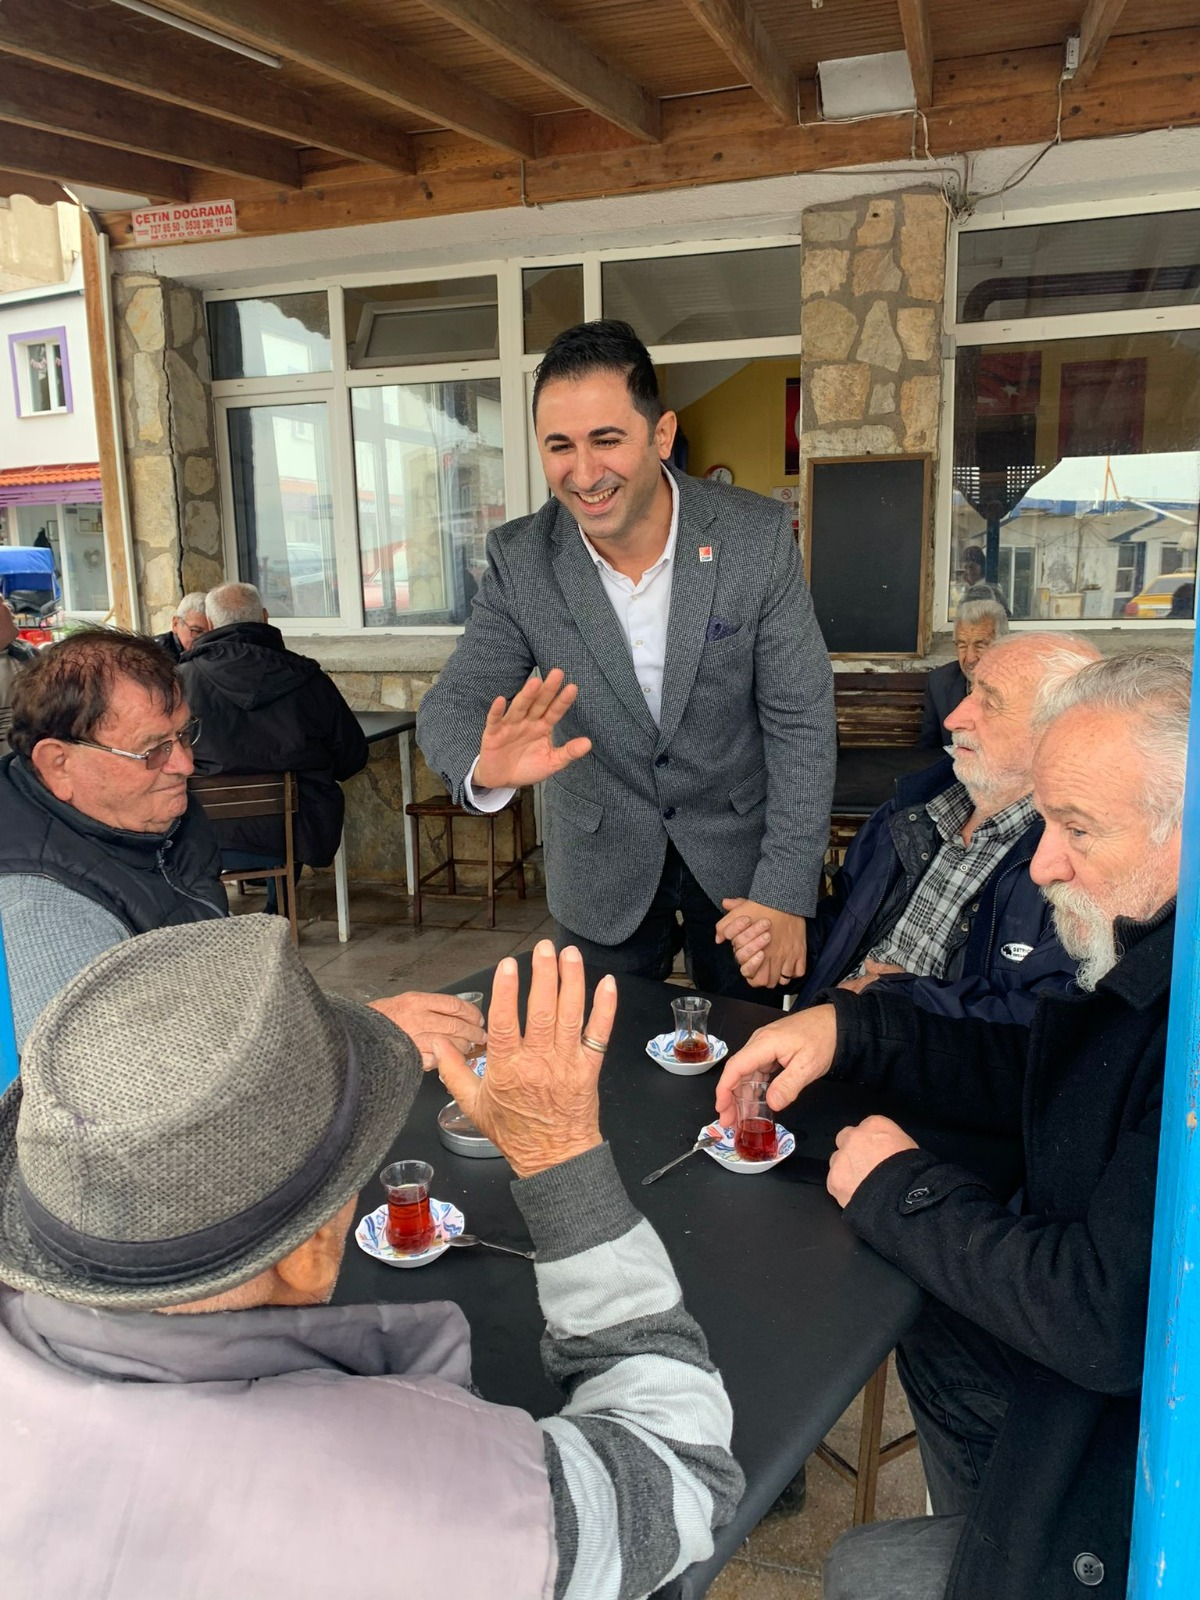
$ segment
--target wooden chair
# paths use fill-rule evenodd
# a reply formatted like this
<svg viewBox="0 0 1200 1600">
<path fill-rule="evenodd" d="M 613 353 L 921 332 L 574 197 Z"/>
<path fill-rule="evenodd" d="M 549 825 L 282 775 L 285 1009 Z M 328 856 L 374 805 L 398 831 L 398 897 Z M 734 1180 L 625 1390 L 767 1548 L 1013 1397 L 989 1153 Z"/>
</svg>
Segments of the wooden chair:
<svg viewBox="0 0 1200 1600">
<path fill-rule="evenodd" d="M 438 896 L 480 898 L 488 904 L 488 927 L 495 927 L 497 889 L 512 877 L 519 898 L 524 900 L 526 892 L 524 868 L 525 853 L 520 791 L 501 810 L 478 818 L 487 824 L 487 859 L 457 857 L 455 853 L 453 827 L 455 819 L 476 816 L 451 801 L 448 796 L 409 803 L 405 809 L 410 821 L 414 866 L 412 904 L 413 925 L 420 928 L 422 921 L 423 888 L 428 882 L 442 873 L 446 874 L 446 889 L 435 892 Z M 421 822 L 422 818 L 443 818 L 445 823 L 445 859 L 426 872 L 421 871 Z M 497 818 L 505 812 L 512 814 L 513 856 L 510 864 L 498 873 L 496 869 L 495 831 Z M 460 890 L 457 884 L 457 869 L 462 866 L 482 866 L 486 868 L 486 882 L 482 895 Z"/>
<path fill-rule="evenodd" d="M 852 1465 L 826 1442 L 819 1443 L 815 1453 L 840 1476 L 855 1487 L 854 1526 L 874 1520 L 879 1471 L 884 1466 L 915 1447 L 918 1441 L 914 1431 L 909 1431 L 886 1444 L 882 1444 L 882 1427 L 888 1368 L 886 1359 L 873 1375 L 862 1391 L 863 1407 L 857 1464 Z"/>
<path fill-rule="evenodd" d="M 928 673 L 918 671 L 889 673 L 835 673 L 835 710 L 839 748 L 870 746 L 916 746 L 920 728 Z M 826 873 L 834 872 L 866 817 L 861 811 L 840 812 L 835 809 L 831 817 L 829 845 L 826 858 Z"/>
<path fill-rule="evenodd" d="M 188 787 L 198 798 L 207 816 L 214 821 L 282 815 L 285 844 L 284 862 L 275 868 L 257 867 L 226 870 L 221 873 L 222 883 L 241 885 L 244 881 L 276 880 L 279 912 L 288 916 L 293 942 L 298 945 L 297 886 L 295 882 L 294 817 L 298 807 L 298 791 L 294 774 L 287 772 L 280 774 L 192 774 Z"/>
</svg>

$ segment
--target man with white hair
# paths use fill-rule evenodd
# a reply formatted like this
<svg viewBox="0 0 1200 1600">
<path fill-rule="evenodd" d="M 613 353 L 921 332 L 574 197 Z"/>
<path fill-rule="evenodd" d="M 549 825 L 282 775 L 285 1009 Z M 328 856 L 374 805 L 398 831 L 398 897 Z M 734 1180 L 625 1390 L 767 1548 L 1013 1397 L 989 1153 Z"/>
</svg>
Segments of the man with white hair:
<svg viewBox="0 0 1200 1600">
<path fill-rule="evenodd" d="M 1028 874 L 1043 828 L 1030 800 L 1037 706 L 1057 687 L 1099 656 L 1094 647 L 1078 638 L 1036 632 L 994 644 L 976 663 L 971 693 L 947 717 L 953 756 L 898 783 L 896 797 L 870 817 L 850 846 L 832 889 L 809 924 L 809 970 L 797 989 L 797 1007 L 802 1009 L 833 984 L 858 991 L 881 980 L 941 1014 L 1027 1024 L 1043 988 L 1067 988 L 1075 967 L 1055 933 L 1049 908 Z M 753 975 L 769 934 L 747 919 L 743 931 L 735 931 L 734 948 L 745 977 Z"/>
<path fill-rule="evenodd" d="M 251 584 L 226 582 L 208 593 L 205 608 L 212 627 L 180 661 L 179 676 L 190 707 L 204 723 L 204 739 L 195 752 L 196 769 L 202 773 L 255 773 L 292 771 L 298 777 L 299 802 L 294 841 L 297 862 L 319 867 L 329 865 L 337 851 L 345 815 L 341 783 L 365 767 L 369 752 L 361 727 L 336 686 L 313 659 L 288 650 L 278 629 L 270 625 L 258 590 Z M 277 816 L 220 821 L 217 826 L 225 869 L 278 865 L 284 856 L 283 823 Z"/>
<path fill-rule="evenodd" d="M 211 625 L 205 611 L 206 595 L 202 590 L 183 595 L 173 614 L 170 628 L 165 632 L 154 636 L 156 642 L 168 652 L 175 663 L 209 630 Z"/>
<path fill-rule="evenodd" d="M 942 748 L 950 741 L 944 725 L 947 716 L 969 694 L 979 660 L 985 650 L 1008 634 L 1008 615 L 1003 606 L 992 600 L 963 601 L 957 608 L 954 636 L 956 660 L 934 669 L 928 673 L 922 717 L 917 744 L 923 747 Z"/>
<path fill-rule="evenodd" d="M 825 1600 L 1067 1600 L 1106 1581 L 1113 1594 L 1125 1591 L 1135 1470 L 1191 687 L 1191 669 L 1183 656 L 1146 653 L 1095 663 L 1061 683 L 1041 708 L 1042 737 L 1034 760 L 1034 800 L 1046 826 L 1030 872 L 1052 903 L 1060 938 L 1081 965 L 1077 988 L 1041 995 L 1030 1030 L 934 1016 L 880 984 L 762 1028 L 730 1061 L 718 1087 L 717 1110 L 728 1121 L 735 1082 L 780 1064 L 767 1098 L 779 1110 L 821 1075 L 856 1081 L 953 1123 L 1019 1139 L 1025 1162 L 1017 1194 L 997 1193 L 977 1174 L 922 1150 L 895 1120 L 879 1114 L 839 1132 L 826 1184 L 855 1232 L 910 1275 L 931 1298 L 898 1351 L 898 1366 L 917 1425 L 934 1516 L 855 1529 L 834 1547 L 825 1569 Z"/>
</svg>

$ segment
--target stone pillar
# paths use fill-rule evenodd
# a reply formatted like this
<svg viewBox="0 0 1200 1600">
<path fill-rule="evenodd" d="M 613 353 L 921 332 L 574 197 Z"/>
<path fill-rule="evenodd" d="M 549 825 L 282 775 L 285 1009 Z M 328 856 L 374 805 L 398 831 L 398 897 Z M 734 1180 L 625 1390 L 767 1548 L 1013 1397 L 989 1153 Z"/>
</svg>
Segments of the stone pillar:
<svg viewBox="0 0 1200 1600">
<path fill-rule="evenodd" d="M 213 587 L 224 575 L 210 373 L 202 300 L 198 291 L 167 279 L 139 273 L 114 279 L 113 307 L 136 576 L 142 626 L 152 632 L 165 630 L 180 594 Z"/>
<path fill-rule="evenodd" d="M 937 459 L 941 396 L 940 338 L 944 295 L 947 210 L 939 193 L 916 191 L 808 208 L 802 215 L 802 459 L 843 455 L 930 453 Z"/>
</svg>

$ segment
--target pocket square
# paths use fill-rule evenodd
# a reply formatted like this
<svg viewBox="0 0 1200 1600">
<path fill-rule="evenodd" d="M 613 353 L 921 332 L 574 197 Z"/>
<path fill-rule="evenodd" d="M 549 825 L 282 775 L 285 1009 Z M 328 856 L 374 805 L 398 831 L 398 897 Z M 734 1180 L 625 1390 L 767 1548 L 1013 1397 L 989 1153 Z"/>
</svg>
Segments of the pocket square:
<svg viewBox="0 0 1200 1600">
<path fill-rule="evenodd" d="M 719 642 L 739 632 L 742 625 L 722 618 L 714 617 L 709 621 L 706 633 L 706 642 Z"/>
</svg>

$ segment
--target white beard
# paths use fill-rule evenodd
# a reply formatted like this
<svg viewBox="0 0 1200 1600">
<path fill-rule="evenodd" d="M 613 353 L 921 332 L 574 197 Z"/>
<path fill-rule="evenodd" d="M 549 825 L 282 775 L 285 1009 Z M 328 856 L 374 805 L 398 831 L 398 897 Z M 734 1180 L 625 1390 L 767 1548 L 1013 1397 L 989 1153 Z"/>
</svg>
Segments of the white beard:
<svg viewBox="0 0 1200 1600">
<path fill-rule="evenodd" d="M 1103 977 L 1116 965 L 1119 958 L 1112 922 L 1083 891 L 1065 884 L 1055 883 L 1044 887 L 1042 892 L 1053 908 L 1053 919 L 1056 933 L 1067 954 L 1079 963 L 1076 978 L 1079 987 L 1086 992 L 1092 992 Z"/>
</svg>

